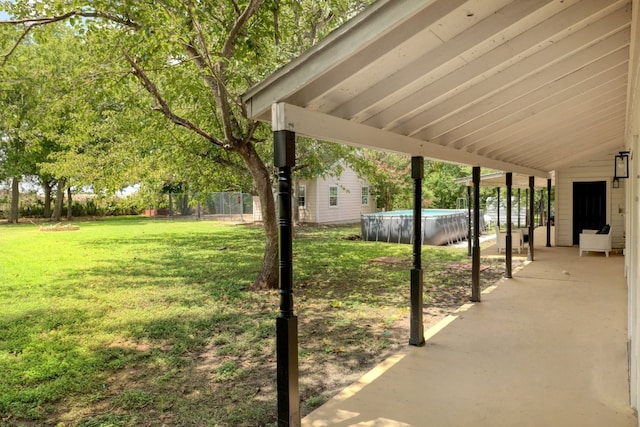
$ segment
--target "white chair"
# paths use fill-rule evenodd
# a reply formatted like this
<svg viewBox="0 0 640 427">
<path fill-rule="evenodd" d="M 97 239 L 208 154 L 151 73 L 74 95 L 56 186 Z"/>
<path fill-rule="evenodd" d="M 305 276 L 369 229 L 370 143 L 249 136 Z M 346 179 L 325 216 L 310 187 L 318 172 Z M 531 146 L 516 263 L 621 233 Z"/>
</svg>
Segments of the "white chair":
<svg viewBox="0 0 640 427">
<path fill-rule="evenodd" d="M 612 248 L 612 229 L 610 226 L 607 234 L 597 234 L 598 230 L 583 229 L 579 236 L 580 255 L 581 257 L 583 251 L 605 252 L 607 258 Z"/>
<path fill-rule="evenodd" d="M 524 241 L 523 234 L 521 229 L 512 229 L 512 251 L 517 249 L 519 254 L 520 254 L 524 246 Z M 495 227 L 496 235 L 496 245 L 498 253 L 506 252 L 506 241 L 507 233 L 500 231 L 498 226 Z"/>
</svg>

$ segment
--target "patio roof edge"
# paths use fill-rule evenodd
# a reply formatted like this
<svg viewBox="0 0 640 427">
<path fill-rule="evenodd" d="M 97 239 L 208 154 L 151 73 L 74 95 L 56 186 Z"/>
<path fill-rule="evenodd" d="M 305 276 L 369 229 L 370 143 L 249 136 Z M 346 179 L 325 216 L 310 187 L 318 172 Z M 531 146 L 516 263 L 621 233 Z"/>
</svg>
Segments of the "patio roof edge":
<svg viewBox="0 0 640 427">
<path fill-rule="evenodd" d="M 412 15 L 414 11 L 424 8 L 427 4 L 422 0 L 377 0 L 303 53 L 245 91 L 241 96 L 242 102 L 246 105 L 249 117 L 253 119 L 267 121 L 270 105 L 274 102 L 285 101 L 289 95 L 308 83 L 312 76 L 320 75 L 333 67 L 342 59 L 348 57 L 358 51 L 384 33 Z M 383 9 L 386 13 L 378 13 Z"/>
<path fill-rule="evenodd" d="M 480 186 L 485 187 L 506 187 L 506 172 L 498 172 L 489 174 L 481 175 L 480 180 Z M 529 176 L 515 173 L 513 177 L 512 186 L 514 188 L 529 188 L 528 177 Z M 454 183 L 467 186 L 473 186 L 473 181 L 471 176 L 454 179 Z M 535 188 L 547 188 L 547 182 L 546 178 L 539 177 L 535 177 Z M 553 180 L 551 173 L 548 178 Z"/>
<path fill-rule="evenodd" d="M 549 171 L 528 168 L 462 151 L 380 129 L 284 103 L 277 103 L 272 105 L 272 126 L 274 131 L 281 130 L 289 130 L 308 137 L 359 147 L 369 148 L 415 156 L 422 156 L 429 159 L 506 171 L 528 176 L 534 176 L 546 179 L 550 177 Z"/>
</svg>

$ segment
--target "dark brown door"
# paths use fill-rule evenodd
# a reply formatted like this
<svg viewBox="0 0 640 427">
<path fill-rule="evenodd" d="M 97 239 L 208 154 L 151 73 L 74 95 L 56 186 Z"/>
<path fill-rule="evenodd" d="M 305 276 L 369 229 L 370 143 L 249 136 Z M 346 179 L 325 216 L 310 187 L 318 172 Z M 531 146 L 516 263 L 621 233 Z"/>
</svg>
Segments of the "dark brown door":
<svg viewBox="0 0 640 427">
<path fill-rule="evenodd" d="M 573 244 L 579 244 L 579 234 L 584 229 L 601 229 L 606 223 L 606 181 L 596 181 L 594 182 L 573 182 Z"/>
</svg>

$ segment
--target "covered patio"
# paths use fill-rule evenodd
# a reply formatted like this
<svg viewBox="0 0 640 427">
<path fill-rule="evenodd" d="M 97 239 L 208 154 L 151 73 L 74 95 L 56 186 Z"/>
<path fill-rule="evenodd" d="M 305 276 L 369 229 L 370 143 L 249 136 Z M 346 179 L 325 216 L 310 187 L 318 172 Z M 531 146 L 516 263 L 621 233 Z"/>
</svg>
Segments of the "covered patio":
<svg viewBox="0 0 640 427">
<path fill-rule="evenodd" d="M 626 286 L 623 273 L 623 256 L 617 255 L 607 258 L 601 254 L 580 258 L 576 248 L 548 248 L 542 243 L 536 248 L 537 260 L 514 272 L 512 279 L 504 279 L 483 293 L 482 304 L 466 304 L 456 313 L 425 332 L 425 347 L 409 347 L 388 359 L 338 395 L 303 419 L 304 427 L 347 427 L 364 426 L 407 427 L 437 426 L 442 427 L 556 426 L 631 427 L 637 425 L 636 415 L 629 405 L 626 330 Z M 536 228 L 540 242 L 544 242 L 544 228 Z M 495 253 L 494 247 L 485 251 L 490 256 Z"/>
<path fill-rule="evenodd" d="M 414 232 L 413 267 L 408 275 L 407 298 L 411 306 L 409 344 L 423 348 L 408 348 L 386 373 L 354 394 L 345 393 L 305 419 L 305 425 L 361 426 L 534 425 L 638 425 L 632 410 L 640 403 L 640 325 L 639 319 L 640 208 L 638 199 L 640 160 L 640 0 L 378 0 L 312 48 L 247 91 L 242 100 L 250 118 L 270 122 L 274 133 L 274 164 L 278 170 L 280 249 L 280 313 L 277 324 L 279 426 L 300 426 L 297 359 L 297 319 L 294 309 L 294 273 L 292 253 L 291 190 L 297 135 L 411 156 L 414 187 Z M 529 220 L 528 266 L 487 295 L 480 293 L 479 208 L 473 211 L 471 300 L 477 303 L 433 338 L 423 330 L 423 274 L 419 224 L 425 158 L 473 166 L 473 207 L 480 207 L 481 168 L 504 172 L 507 204 L 519 177 L 525 177 L 529 190 L 529 211 L 533 213 L 535 181 L 555 186 L 555 226 L 539 239 Z M 593 256 L 579 258 L 575 246 L 582 229 L 598 229 L 610 223 L 617 255 L 609 260 Z M 511 277 L 511 224 L 507 224 L 506 277 Z"/>
</svg>

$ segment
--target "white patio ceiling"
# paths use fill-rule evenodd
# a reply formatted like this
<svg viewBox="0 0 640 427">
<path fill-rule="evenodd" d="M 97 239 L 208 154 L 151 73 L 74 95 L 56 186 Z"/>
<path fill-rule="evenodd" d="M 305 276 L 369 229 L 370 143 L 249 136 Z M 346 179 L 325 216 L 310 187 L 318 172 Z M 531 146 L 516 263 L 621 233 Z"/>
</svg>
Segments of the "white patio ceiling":
<svg viewBox="0 0 640 427">
<path fill-rule="evenodd" d="M 624 144 L 630 47 L 631 7 L 629 1 L 595 0 L 380 0 L 304 54 L 246 92 L 243 98 L 250 116 L 256 120 L 272 121 L 276 130 L 288 129 L 310 137 L 541 177 L 584 158 L 618 151 Z"/>
</svg>

